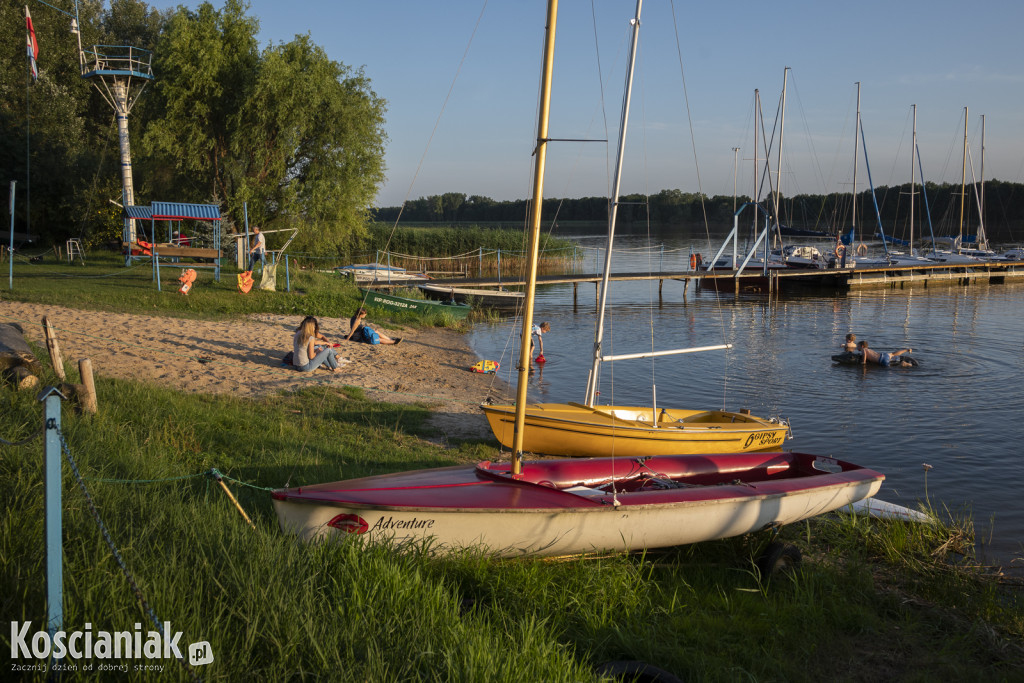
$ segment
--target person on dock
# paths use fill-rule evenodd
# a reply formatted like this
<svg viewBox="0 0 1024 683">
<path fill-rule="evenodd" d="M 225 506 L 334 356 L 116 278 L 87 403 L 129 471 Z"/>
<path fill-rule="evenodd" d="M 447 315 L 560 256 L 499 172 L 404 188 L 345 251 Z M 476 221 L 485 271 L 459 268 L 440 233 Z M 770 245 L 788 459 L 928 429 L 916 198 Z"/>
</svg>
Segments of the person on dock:
<svg viewBox="0 0 1024 683">
<path fill-rule="evenodd" d="M 840 348 L 845 352 L 857 352 L 858 348 L 856 337 L 856 334 L 850 333 L 846 335 L 844 344 Z"/>
<path fill-rule="evenodd" d="M 334 373 L 340 371 L 340 365 L 349 361 L 334 353 L 333 348 L 329 345 L 318 351 L 314 343 L 318 332 L 318 322 L 314 316 L 307 316 L 300 324 L 293 337 L 293 346 L 292 365 L 302 372 L 311 372 L 322 366 L 329 372 Z"/>
<path fill-rule="evenodd" d="M 870 349 L 866 340 L 858 343 L 858 348 L 862 355 L 862 364 L 875 363 L 884 367 L 895 365 L 902 367 L 912 367 L 913 363 L 900 358 L 904 354 L 908 354 L 912 352 L 911 348 L 902 349 L 889 353 L 880 353 Z"/>
<path fill-rule="evenodd" d="M 350 330 L 345 339 L 375 345 L 379 344 L 394 345 L 401 343 L 402 338 L 391 338 L 386 335 L 382 334 L 365 324 L 365 319 L 368 312 L 363 308 L 359 308 L 355 315 L 350 320 Z"/>
</svg>

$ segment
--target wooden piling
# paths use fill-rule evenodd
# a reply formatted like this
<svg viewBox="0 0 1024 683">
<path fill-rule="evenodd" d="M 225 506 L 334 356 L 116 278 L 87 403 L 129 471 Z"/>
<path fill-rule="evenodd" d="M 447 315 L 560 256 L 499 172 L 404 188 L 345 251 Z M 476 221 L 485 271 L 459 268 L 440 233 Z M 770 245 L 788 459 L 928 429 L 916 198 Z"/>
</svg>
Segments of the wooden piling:
<svg viewBox="0 0 1024 683">
<path fill-rule="evenodd" d="M 88 358 L 81 358 L 78 362 L 81 379 L 84 390 L 80 398 L 81 409 L 85 412 L 95 414 L 98 409 L 98 405 L 92 369 L 91 360 Z"/>
</svg>

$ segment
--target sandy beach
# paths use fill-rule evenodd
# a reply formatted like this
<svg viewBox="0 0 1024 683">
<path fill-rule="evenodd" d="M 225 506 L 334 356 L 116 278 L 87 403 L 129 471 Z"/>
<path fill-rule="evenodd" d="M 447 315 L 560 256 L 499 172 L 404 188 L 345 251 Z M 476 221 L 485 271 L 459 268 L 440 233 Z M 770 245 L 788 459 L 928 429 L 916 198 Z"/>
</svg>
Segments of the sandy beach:
<svg viewBox="0 0 1024 683">
<path fill-rule="evenodd" d="M 40 360 L 49 365 L 41 320 L 45 315 L 56 332 L 64 362 L 76 368 L 78 358 L 91 358 L 95 375 L 150 382 L 186 392 L 256 396 L 291 390 L 314 383 L 362 387 L 370 398 L 393 402 L 426 404 L 435 412 L 431 422 L 447 437 L 490 436 L 490 431 L 478 406 L 487 397 L 504 395 L 504 388 L 496 377 L 469 371 L 477 359 L 462 334 L 439 328 L 411 329 L 379 329 L 389 336 L 404 338 L 398 346 L 344 342 L 348 329 L 348 319 L 320 318 L 321 329 L 330 341 L 342 344 L 336 351 L 351 361 L 338 374 L 320 370 L 304 374 L 282 364 L 281 359 L 292 347 L 291 337 L 301 318 L 260 313 L 240 320 L 212 321 L 71 309 L 59 306 L 6 302 L 0 304 L 0 322 L 19 323 L 27 339 L 41 347 Z"/>
</svg>

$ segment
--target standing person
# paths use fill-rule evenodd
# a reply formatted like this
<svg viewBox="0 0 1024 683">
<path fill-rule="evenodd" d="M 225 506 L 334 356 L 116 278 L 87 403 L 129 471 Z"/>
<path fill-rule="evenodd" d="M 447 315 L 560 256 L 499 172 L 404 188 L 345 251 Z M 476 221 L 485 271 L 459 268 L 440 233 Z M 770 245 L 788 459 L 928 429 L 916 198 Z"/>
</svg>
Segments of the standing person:
<svg viewBox="0 0 1024 683">
<path fill-rule="evenodd" d="M 262 233 L 260 227 L 254 226 L 253 230 L 254 232 L 253 244 L 249 251 L 249 257 L 248 270 L 252 271 L 257 260 L 259 260 L 261 265 L 261 269 L 265 268 L 266 262 L 265 254 L 266 250 L 266 242 L 265 237 Z"/>
<path fill-rule="evenodd" d="M 532 358 L 533 337 L 536 336 L 538 344 L 539 350 L 538 358 L 543 357 L 544 353 L 543 335 L 549 332 L 551 328 L 550 323 L 545 321 L 538 325 L 536 324 L 532 326 L 531 333 L 531 360 Z"/>
<path fill-rule="evenodd" d="M 356 313 L 350 320 L 350 330 L 345 339 L 374 345 L 383 344 L 387 345 L 392 344 L 397 345 L 403 340 L 399 338 L 394 339 L 382 334 L 365 324 L 365 319 L 368 312 L 363 308 L 359 308 Z"/>
<path fill-rule="evenodd" d="M 858 347 L 855 334 L 850 333 L 845 336 L 845 343 L 841 347 L 842 350 L 846 352 L 856 352 L 858 349 Z"/>
<path fill-rule="evenodd" d="M 861 364 L 876 363 L 884 367 L 889 367 L 892 363 L 904 367 L 912 366 L 913 364 L 900 358 L 904 354 L 909 354 L 913 349 L 901 349 L 891 353 L 880 353 L 873 350 L 868 347 L 868 342 L 865 340 L 858 343 L 858 348 L 862 354 Z"/>
<path fill-rule="evenodd" d="M 321 366 L 326 364 L 326 369 L 333 373 L 339 371 L 339 357 L 334 353 L 333 348 L 329 346 L 317 352 L 314 345 L 318 331 L 318 322 L 314 316 L 306 316 L 297 328 L 293 337 L 293 364 L 299 371 L 310 372 Z"/>
</svg>

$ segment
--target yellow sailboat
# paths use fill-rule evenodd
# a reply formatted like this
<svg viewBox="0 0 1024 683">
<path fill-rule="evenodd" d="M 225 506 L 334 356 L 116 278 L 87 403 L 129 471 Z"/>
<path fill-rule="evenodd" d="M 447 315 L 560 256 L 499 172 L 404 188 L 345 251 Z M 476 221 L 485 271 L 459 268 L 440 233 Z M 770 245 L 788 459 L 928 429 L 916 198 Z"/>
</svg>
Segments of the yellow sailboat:
<svg viewBox="0 0 1024 683">
<path fill-rule="evenodd" d="M 526 406 L 516 415 L 516 404 L 481 406 L 497 439 L 519 458 L 523 452 L 580 457 L 677 455 L 751 452 L 778 448 L 790 434 L 789 424 L 777 418 L 768 419 L 753 416 L 746 411 L 658 409 L 655 392 L 651 407 L 595 406 L 599 367 L 605 362 L 732 348 L 729 344 L 704 347 L 609 356 L 602 352 L 603 329 L 620 192 L 621 175 L 638 35 L 640 23 L 635 19 L 632 29 L 620 123 L 605 259 L 599 297 L 592 367 L 588 379 L 585 403 L 526 403 L 526 383 L 520 381 L 516 403 Z M 526 309 L 520 366 L 528 365 L 529 331 L 533 311 L 529 304 Z M 527 368 L 519 367 L 520 380 Z M 540 205 L 534 204 L 533 210 L 539 213 Z M 529 278 L 535 278 L 535 271 L 531 269 Z"/>
<path fill-rule="evenodd" d="M 780 448 L 789 433 L 789 425 L 777 419 L 765 419 L 741 412 L 612 406 L 590 406 L 573 402 L 527 404 L 522 449 L 527 452 L 578 457 L 605 456 L 641 457 L 659 455 L 692 455 L 731 452 L 747 452 Z M 486 405 L 482 408 L 496 437 L 503 446 L 513 448 L 515 405 Z"/>
</svg>

